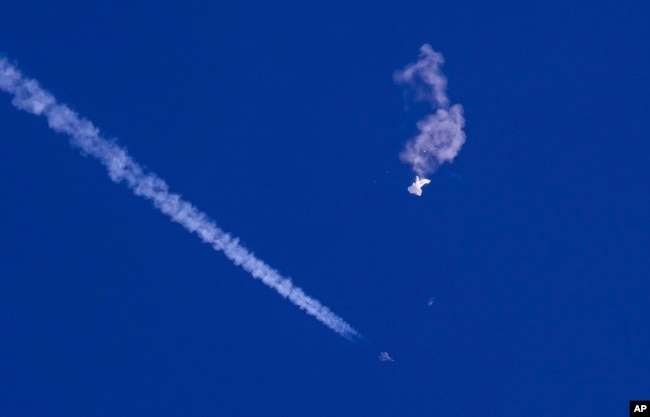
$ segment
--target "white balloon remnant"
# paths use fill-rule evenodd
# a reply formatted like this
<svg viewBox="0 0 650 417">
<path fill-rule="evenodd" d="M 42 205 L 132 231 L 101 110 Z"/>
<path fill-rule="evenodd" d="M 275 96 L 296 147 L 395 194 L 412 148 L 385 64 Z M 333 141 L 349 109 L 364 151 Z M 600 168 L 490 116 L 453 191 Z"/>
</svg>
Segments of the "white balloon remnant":
<svg viewBox="0 0 650 417">
<path fill-rule="evenodd" d="M 430 180 L 425 178 L 420 179 L 420 177 L 416 175 L 416 178 L 414 182 L 411 186 L 408 187 L 408 191 L 412 194 L 419 196 L 423 195 L 422 194 L 422 187 L 425 185 L 430 183 Z"/>
</svg>

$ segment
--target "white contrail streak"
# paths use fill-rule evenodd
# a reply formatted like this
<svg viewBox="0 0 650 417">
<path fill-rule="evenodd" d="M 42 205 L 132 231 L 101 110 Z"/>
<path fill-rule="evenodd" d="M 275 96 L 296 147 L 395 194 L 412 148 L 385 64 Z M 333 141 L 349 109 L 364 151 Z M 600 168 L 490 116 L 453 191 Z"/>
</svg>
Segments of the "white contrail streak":
<svg viewBox="0 0 650 417">
<path fill-rule="evenodd" d="M 223 252 L 229 259 L 249 273 L 340 335 L 350 340 L 361 337 L 351 326 L 325 306 L 281 275 L 275 270 L 257 258 L 236 239 L 222 230 L 206 215 L 176 194 L 169 191 L 166 183 L 153 173 L 147 173 L 124 149 L 101 137 L 98 129 L 89 121 L 81 117 L 64 104 L 57 103 L 55 97 L 40 87 L 37 81 L 24 78 L 18 69 L 4 58 L 0 58 L 0 89 L 13 95 L 12 104 L 19 109 L 38 115 L 45 115 L 51 130 L 69 135 L 72 145 L 79 148 L 85 154 L 90 155 L 99 160 L 106 168 L 111 179 L 115 182 L 125 182 L 135 195 L 151 200 L 155 207 L 188 230 L 197 234 L 202 241 L 212 246 L 215 250 Z"/>
<path fill-rule="evenodd" d="M 419 132 L 417 136 L 407 143 L 405 148 L 400 155 L 402 161 L 412 165 L 413 171 L 419 176 L 423 178 L 432 173 L 444 162 L 451 162 L 456 157 L 465 141 L 463 110 L 462 105 L 456 104 L 450 107 L 446 91 L 447 80 L 440 68 L 444 61 L 443 56 L 432 49 L 430 45 L 424 44 L 420 49 L 420 55 L 418 61 L 407 66 L 394 74 L 394 79 L 397 83 L 406 84 L 415 89 L 416 99 L 429 102 L 435 112 L 417 123 Z"/>
</svg>

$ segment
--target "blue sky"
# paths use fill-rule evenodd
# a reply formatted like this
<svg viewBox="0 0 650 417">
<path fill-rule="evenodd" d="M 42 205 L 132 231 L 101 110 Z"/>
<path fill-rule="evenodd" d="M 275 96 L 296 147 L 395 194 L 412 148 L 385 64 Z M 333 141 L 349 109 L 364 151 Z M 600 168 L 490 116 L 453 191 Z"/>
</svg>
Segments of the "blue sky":
<svg viewBox="0 0 650 417">
<path fill-rule="evenodd" d="M 352 344 L 311 318 L 121 186 L 110 181 L 101 165 L 71 148 L 66 137 L 49 129 L 45 120 L 13 108 L 9 94 L 0 94 L 2 224 L 0 235 L 0 414 L 11 416 L 213 415 L 534 416 L 569 415 L 624 415 L 629 399 L 650 398 L 649 272 L 649 120 L 647 116 L 650 7 L 644 2 L 594 2 L 587 8 L 568 2 L 493 2 L 478 6 L 469 2 L 216 2 L 4 2 L 0 7 L 0 51 L 58 98 L 98 126 L 106 138 L 112 139 L 259 256 L 350 323 L 366 339 Z M 421 199 L 407 193 L 413 174 L 397 155 L 416 132 L 416 122 L 431 110 L 393 82 L 393 72 L 416 60 L 423 43 L 444 54 L 449 100 L 463 105 L 467 140 L 456 160 L 433 173 Z M 379 362 L 380 351 L 388 351 L 395 362 Z"/>
</svg>

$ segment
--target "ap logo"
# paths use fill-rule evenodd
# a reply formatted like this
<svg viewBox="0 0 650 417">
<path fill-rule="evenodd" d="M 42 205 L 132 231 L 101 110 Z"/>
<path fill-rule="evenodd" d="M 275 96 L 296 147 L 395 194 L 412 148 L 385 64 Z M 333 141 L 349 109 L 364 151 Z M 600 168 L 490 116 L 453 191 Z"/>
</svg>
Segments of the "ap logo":
<svg viewBox="0 0 650 417">
<path fill-rule="evenodd" d="M 630 401 L 630 417 L 634 416 L 643 417 L 647 416 L 650 417 L 650 400 L 646 401 Z"/>
</svg>

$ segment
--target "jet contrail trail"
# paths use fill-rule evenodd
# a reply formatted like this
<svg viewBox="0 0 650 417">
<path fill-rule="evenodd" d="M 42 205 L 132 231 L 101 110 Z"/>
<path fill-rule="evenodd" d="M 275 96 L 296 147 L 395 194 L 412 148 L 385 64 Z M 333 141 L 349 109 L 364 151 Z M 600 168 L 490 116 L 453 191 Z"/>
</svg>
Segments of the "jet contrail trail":
<svg viewBox="0 0 650 417">
<path fill-rule="evenodd" d="M 413 171 L 417 174 L 416 181 L 408 190 L 412 193 L 420 196 L 422 181 L 419 177 L 423 178 L 432 173 L 444 162 L 451 162 L 456 157 L 465 141 L 463 110 L 462 105 L 456 104 L 450 107 L 446 91 L 447 79 L 441 71 L 440 67 L 444 62 L 443 56 L 432 49 L 430 45 L 424 44 L 420 49 L 420 55 L 418 61 L 408 65 L 403 70 L 395 72 L 394 77 L 395 82 L 408 85 L 414 88 L 417 100 L 429 102 L 435 112 L 416 123 L 419 131 L 417 136 L 407 143 L 405 149 L 401 152 L 400 157 L 403 162 L 411 164 Z"/>
<path fill-rule="evenodd" d="M 80 149 L 83 153 L 98 159 L 106 168 L 111 179 L 115 182 L 125 182 L 135 195 L 151 200 L 155 207 L 188 230 L 197 234 L 202 241 L 210 245 L 217 251 L 222 251 L 229 259 L 249 273 L 340 335 L 350 340 L 354 340 L 361 336 L 352 327 L 328 308 L 306 294 L 290 280 L 257 258 L 247 249 L 240 244 L 238 239 L 223 231 L 205 214 L 176 194 L 169 191 L 166 182 L 151 172 L 147 173 L 124 149 L 101 137 L 98 129 L 89 121 L 81 117 L 64 104 L 57 103 L 55 97 L 40 87 L 37 81 L 24 78 L 19 70 L 4 58 L 0 58 L 0 89 L 14 96 L 11 104 L 19 109 L 38 115 L 44 115 L 47 119 L 49 127 L 55 131 L 67 134 L 72 145 Z"/>
</svg>

